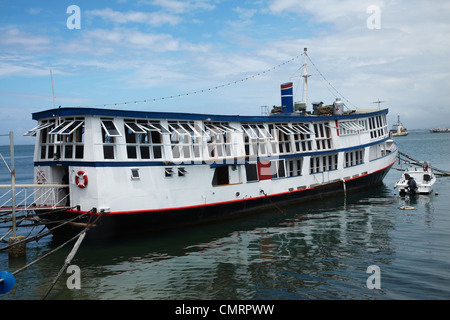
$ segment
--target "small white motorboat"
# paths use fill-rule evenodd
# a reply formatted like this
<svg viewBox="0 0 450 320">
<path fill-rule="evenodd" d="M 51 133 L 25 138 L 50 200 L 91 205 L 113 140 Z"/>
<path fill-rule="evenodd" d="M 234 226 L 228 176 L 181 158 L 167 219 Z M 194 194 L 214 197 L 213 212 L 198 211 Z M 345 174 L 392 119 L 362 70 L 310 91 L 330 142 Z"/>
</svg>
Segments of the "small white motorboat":
<svg viewBox="0 0 450 320">
<path fill-rule="evenodd" d="M 432 172 L 427 162 L 424 167 L 420 168 L 412 168 L 406 169 L 401 178 L 395 185 L 394 188 L 399 187 L 399 194 L 429 194 L 432 192 L 434 183 L 436 182 L 436 176 Z"/>
</svg>

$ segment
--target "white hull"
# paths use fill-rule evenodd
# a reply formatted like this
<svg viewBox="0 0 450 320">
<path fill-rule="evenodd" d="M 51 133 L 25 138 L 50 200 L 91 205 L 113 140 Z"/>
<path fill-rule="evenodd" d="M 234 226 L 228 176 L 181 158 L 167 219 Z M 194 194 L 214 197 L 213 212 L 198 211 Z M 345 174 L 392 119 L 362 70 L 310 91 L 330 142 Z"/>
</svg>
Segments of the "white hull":
<svg viewBox="0 0 450 320">
<path fill-rule="evenodd" d="M 410 168 L 405 171 L 402 175 L 401 179 L 396 183 L 394 187 L 399 189 L 399 194 L 411 194 L 411 190 L 408 186 L 408 182 L 411 177 L 415 180 L 417 187 L 415 193 L 420 194 L 429 194 L 433 191 L 433 187 L 436 181 L 436 177 L 431 171 L 431 169 L 425 170 L 421 168 Z"/>
</svg>

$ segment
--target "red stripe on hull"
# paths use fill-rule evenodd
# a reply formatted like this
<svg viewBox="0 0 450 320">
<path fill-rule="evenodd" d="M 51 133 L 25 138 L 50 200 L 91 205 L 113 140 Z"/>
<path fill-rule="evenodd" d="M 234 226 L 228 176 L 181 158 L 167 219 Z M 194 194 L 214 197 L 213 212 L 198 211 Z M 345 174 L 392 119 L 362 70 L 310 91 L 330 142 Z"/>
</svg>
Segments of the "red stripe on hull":
<svg viewBox="0 0 450 320">
<path fill-rule="evenodd" d="M 149 209 L 139 210 L 134 210 L 116 211 L 107 213 L 103 213 L 104 216 L 109 215 L 122 215 L 129 214 L 146 213 L 166 211 L 174 211 L 192 209 L 212 206 L 228 204 L 245 201 L 261 199 L 267 197 L 274 197 L 282 195 L 296 193 L 304 191 L 311 190 L 318 187 L 314 187 L 312 188 L 307 188 L 290 191 L 273 194 L 258 196 L 244 199 L 240 199 L 218 202 L 199 205 L 183 206 L 179 207 L 167 208 Z M 346 182 L 351 181 L 362 178 L 369 175 L 385 170 L 395 164 L 395 161 L 389 165 L 370 174 L 366 174 L 356 177 L 345 180 Z M 73 213 L 85 213 L 88 211 L 68 210 L 66 212 Z M 101 214 L 97 212 L 96 215 Z"/>
</svg>

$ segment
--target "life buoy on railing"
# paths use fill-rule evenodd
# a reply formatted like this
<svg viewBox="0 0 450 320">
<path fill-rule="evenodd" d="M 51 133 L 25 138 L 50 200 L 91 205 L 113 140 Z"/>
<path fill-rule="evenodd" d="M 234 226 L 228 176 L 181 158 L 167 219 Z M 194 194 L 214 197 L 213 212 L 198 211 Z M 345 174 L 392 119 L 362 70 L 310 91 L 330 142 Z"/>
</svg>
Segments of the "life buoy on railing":
<svg viewBox="0 0 450 320">
<path fill-rule="evenodd" d="M 42 184 L 46 182 L 46 178 L 45 173 L 43 170 L 38 170 L 36 176 L 36 180 L 37 184 Z"/>
<path fill-rule="evenodd" d="M 78 171 L 76 175 L 75 176 L 75 182 L 79 188 L 84 188 L 87 186 L 88 182 L 88 178 L 87 174 L 83 171 Z"/>
</svg>

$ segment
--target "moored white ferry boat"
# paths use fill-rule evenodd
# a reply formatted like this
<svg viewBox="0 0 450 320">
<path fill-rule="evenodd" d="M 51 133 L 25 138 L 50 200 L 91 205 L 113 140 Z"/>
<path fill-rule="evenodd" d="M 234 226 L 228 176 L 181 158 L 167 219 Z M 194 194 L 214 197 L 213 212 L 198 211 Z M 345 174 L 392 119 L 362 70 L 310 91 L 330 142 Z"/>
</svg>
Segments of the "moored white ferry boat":
<svg viewBox="0 0 450 320">
<path fill-rule="evenodd" d="M 278 111 L 267 116 L 250 116 L 132 111 L 89 108 L 59 108 L 33 113 L 33 118 L 39 125 L 27 134 L 36 135 L 34 160 L 36 184 L 66 183 L 68 188 L 60 190 L 53 201 L 66 207 L 45 217 L 49 228 L 54 226 L 51 222 L 84 215 L 80 222 L 86 222 L 89 216 L 102 216 L 88 235 L 106 237 L 147 232 L 240 215 L 279 203 L 288 204 L 379 184 L 396 161 L 398 145 L 390 138 L 386 117 L 388 110 L 357 110 L 342 112 L 342 103 L 336 101 L 331 109 L 316 105 L 313 111 L 307 112 L 293 104 L 292 83 L 281 84 L 282 104 Z M 80 231 L 79 227 L 68 224 L 54 231 L 54 236 L 66 236 Z M 36 207 L 48 205 L 50 200 L 37 194 L 35 198 Z"/>
</svg>

